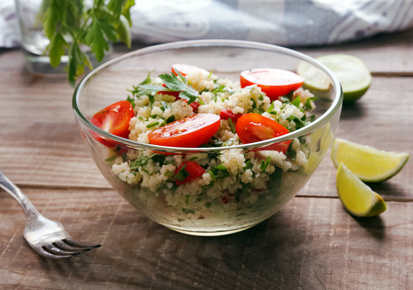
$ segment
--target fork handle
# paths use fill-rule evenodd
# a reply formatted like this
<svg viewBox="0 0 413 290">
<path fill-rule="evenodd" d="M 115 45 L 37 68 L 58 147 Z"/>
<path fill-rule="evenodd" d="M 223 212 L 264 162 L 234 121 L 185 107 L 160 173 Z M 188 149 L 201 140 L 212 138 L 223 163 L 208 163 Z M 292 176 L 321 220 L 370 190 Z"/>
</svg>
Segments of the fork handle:
<svg viewBox="0 0 413 290">
<path fill-rule="evenodd" d="M 23 209 L 25 214 L 27 218 L 38 216 L 40 214 L 25 194 L 14 184 L 0 171 L 0 188 L 4 189 L 7 192 L 13 197 L 16 199 Z"/>
</svg>

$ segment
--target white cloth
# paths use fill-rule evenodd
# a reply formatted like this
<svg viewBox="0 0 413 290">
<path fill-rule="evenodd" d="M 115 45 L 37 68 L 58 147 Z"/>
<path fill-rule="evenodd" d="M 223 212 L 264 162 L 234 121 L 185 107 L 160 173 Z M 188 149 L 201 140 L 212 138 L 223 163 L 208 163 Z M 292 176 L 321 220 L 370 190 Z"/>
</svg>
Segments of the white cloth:
<svg viewBox="0 0 413 290">
<path fill-rule="evenodd" d="M 378 33 L 398 31 L 413 27 L 413 0 L 254 0 L 136 0 L 136 4 L 132 11 L 133 24 L 132 33 L 133 39 L 146 43 L 154 43 L 193 39 L 219 38 L 251 40 L 288 46 L 322 45 L 337 43 L 369 37 Z M 0 47 L 12 47 L 19 45 L 19 36 L 13 0 L 0 0 Z"/>
</svg>

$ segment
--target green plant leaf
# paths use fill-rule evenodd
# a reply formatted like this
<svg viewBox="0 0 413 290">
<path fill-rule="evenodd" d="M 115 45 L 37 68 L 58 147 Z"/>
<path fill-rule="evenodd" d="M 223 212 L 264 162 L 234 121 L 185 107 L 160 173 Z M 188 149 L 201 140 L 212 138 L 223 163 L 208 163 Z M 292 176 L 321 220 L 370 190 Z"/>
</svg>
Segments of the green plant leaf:
<svg viewBox="0 0 413 290">
<path fill-rule="evenodd" d="M 48 3 L 47 7 L 43 16 L 43 28 L 46 35 L 49 39 L 53 38 L 60 19 L 59 8 L 58 0 L 49 0 Z"/>
<path fill-rule="evenodd" d="M 67 43 L 63 37 L 60 33 L 57 33 L 53 38 L 52 42 L 50 43 L 49 52 L 50 62 L 53 67 L 57 67 L 60 63 L 61 57 L 65 54 Z"/>
<path fill-rule="evenodd" d="M 104 36 L 104 33 L 97 19 L 94 19 L 91 24 L 85 37 L 85 41 L 90 47 L 95 56 L 98 61 L 102 61 L 103 59 L 105 50 L 108 50 L 109 48 L 108 44 Z"/>
<path fill-rule="evenodd" d="M 121 16 L 119 25 L 117 26 L 116 30 L 118 39 L 127 45 L 128 48 L 132 47 L 131 46 L 131 34 L 130 30 L 127 25 L 129 24 L 126 21 L 124 16 Z"/>
<path fill-rule="evenodd" d="M 130 14 L 130 10 L 135 4 L 135 0 L 126 0 L 123 5 L 121 14 L 125 17 L 128 22 L 128 23 L 130 27 L 132 26 L 132 22 Z"/>
</svg>

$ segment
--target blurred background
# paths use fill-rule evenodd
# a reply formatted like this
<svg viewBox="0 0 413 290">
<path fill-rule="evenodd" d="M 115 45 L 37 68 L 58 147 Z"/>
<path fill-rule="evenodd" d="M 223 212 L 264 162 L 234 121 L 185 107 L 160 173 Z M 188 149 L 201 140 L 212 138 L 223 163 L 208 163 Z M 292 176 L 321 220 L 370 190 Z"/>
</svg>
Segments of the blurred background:
<svg viewBox="0 0 413 290">
<path fill-rule="evenodd" d="M 192 39 L 219 38 L 251 40 L 288 46 L 307 46 L 322 45 L 362 39 L 380 33 L 404 30 L 413 26 L 413 1 L 409 0 L 275 0 L 189 0 L 135 0 L 136 4 L 132 9 L 131 15 L 133 20 L 132 35 L 133 40 L 147 44 Z M 19 45 L 18 21 L 15 13 L 14 0 L 1 0 L 0 5 L 0 47 L 14 47 Z M 26 2 L 37 2 L 34 0 L 22 1 Z"/>
</svg>

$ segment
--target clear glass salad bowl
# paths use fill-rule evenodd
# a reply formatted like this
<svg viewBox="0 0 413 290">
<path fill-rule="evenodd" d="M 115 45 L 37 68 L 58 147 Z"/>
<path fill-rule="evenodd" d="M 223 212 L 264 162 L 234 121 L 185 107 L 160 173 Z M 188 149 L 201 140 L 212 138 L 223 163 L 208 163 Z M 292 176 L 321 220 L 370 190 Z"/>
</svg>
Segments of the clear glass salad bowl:
<svg viewBox="0 0 413 290">
<path fill-rule="evenodd" d="M 277 46 L 254 42 L 227 40 L 200 40 L 178 42 L 147 47 L 124 55 L 101 65 L 92 71 L 81 80 L 75 90 L 73 98 L 73 109 L 82 134 L 99 169 L 115 190 L 140 212 L 155 222 L 182 233 L 204 236 L 217 236 L 236 232 L 249 228 L 270 217 L 284 206 L 306 183 L 317 167 L 332 143 L 340 115 L 342 103 L 342 91 L 338 81 L 327 68 L 312 58 L 293 50 Z M 314 120 L 305 126 L 282 136 L 253 143 L 231 146 L 190 148 L 161 146 L 141 143 L 111 134 L 93 125 L 90 120 L 95 113 L 115 102 L 126 99 L 129 90 L 146 77 L 149 72 L 153 76 L 170 71 L 171 65 L 176 63 L 194 65 L 235 82 L 239 82 L 240 71 L 256 68 L 274 68 L 295 71 L 300 60 L 306 62 L 326 75 L 331 84 L 327 91 L 312 91 L 315 96 Z M 162 161 L 178 162 L 183 158 L 190 160 L 201 159 L 200 164 L 204 167 L 213 166 L 208 185 L 198 182 L 183 185 L 172 182 L 159 183 Z M 279 154 L 280 160 L 273 163 L 266 160 L 263 147 L 293 139 L 302 152 L 299 163 L 297 154 Z M 119 163 L 114 168 L 114 159 L 121 163 L 135 156 L 146 156 L 153 156 L 140 161 L 140 165 L 145 162 L 142 182 L 128 182 L 132 179 L 136 181 L 137 177 L 128 173 L 123 175 Z M 251 171 L 249 182 L 241 173 L 233 174 L 231 164 L 220 165 L 224 155 L 233 157 L 242 164 L 242 172 Z M 101 143 L 102 138 L 116 145 L 116 150 Z M 247 161 L 251 157 L 254 162 Z"/>
</svg>

